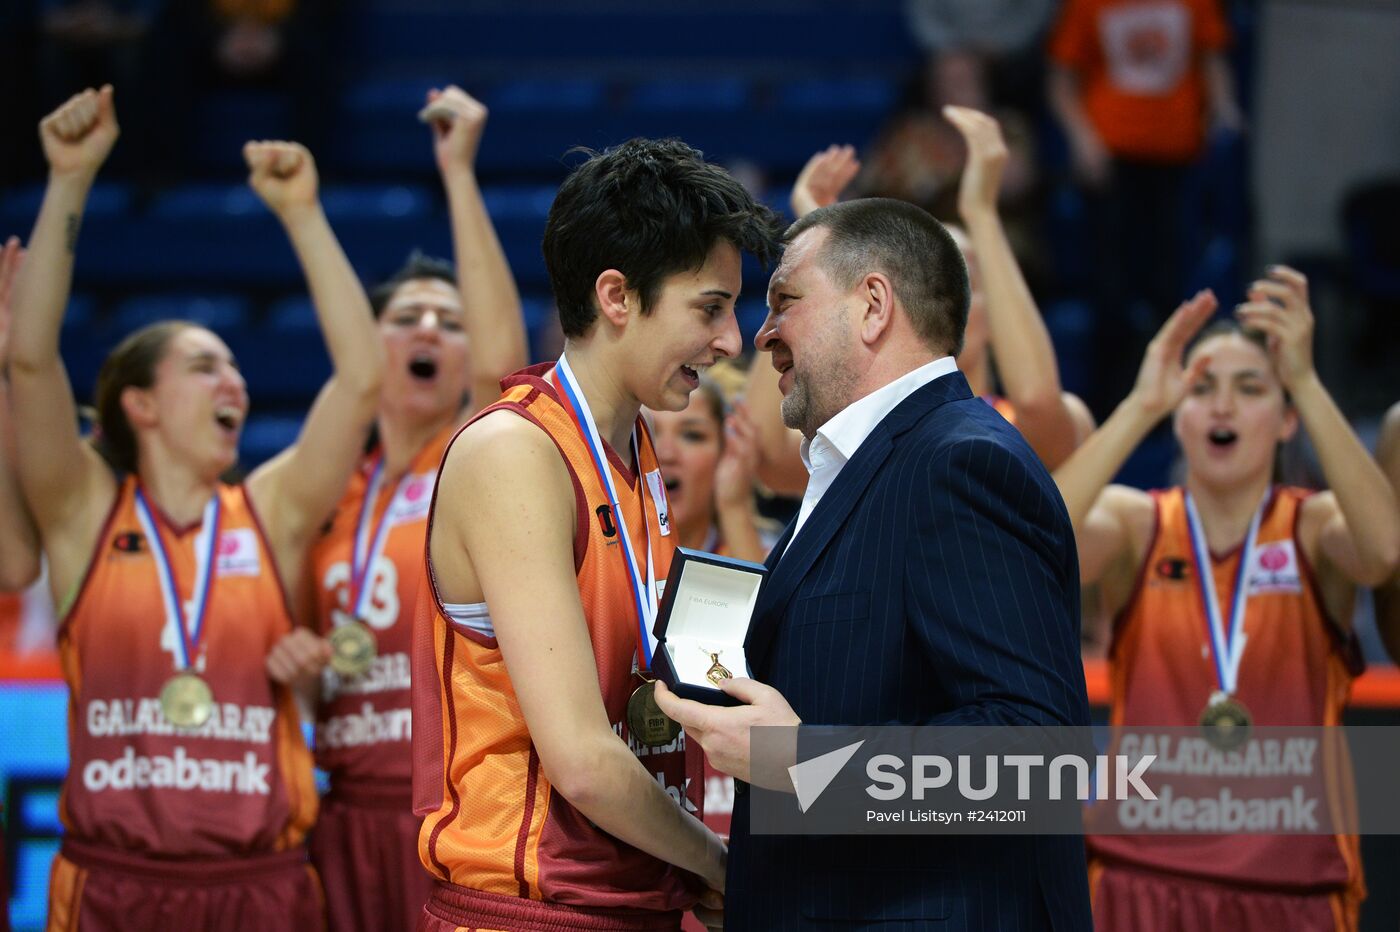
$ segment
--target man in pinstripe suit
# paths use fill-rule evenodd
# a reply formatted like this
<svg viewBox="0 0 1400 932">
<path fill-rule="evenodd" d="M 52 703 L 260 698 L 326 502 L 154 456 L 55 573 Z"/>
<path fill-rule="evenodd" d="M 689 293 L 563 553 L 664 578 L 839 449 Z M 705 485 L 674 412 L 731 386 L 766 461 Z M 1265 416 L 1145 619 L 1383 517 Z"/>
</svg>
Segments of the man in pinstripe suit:
<svg viewBox="0 0 1400 932">
<path fill-rule="evenodd" d="M 961 345 L 968 307 L 968 279 L 962 257 L 946 230 L 923 210 L 899 201 L 866 198 L 817 210 L 790 227 L 769 291 L 770 314 L 756 341 L 781 374 L 784 421 L 804 434 L 803 455 L 811 476 L 799 515 L 773 552 L 746 646 L 754 678 L 726 680 L 723 689 L 746 703 L 733 709 L 692 703 L 658 688 L 658 701 L 705 749 L 714 765 L 743 781 L 749 777 L 749 727 L 792 724 L 1087 725 L 1089 715 L 1079 651 L 1078 566 L 1070 520 L 1052 479 L 1015 429 L 973 394 L 952 360 Z M 1075 930 L 1091 928 L 1083 841 L 1076 836 L 806 837 L 751 835 L 747 785 L 738 783 L 726 891 L 725 927 L 734 930 L 834 929 L 925 930 Z"/>
</svg>

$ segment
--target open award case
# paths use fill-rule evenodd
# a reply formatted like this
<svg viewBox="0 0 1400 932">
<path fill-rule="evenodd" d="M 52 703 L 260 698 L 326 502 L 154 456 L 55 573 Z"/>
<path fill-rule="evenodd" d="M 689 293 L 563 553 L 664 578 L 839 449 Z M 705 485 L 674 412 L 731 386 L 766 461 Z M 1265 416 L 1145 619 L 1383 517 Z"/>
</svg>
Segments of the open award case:
<svg viewBox="0 0 1400 932">
<path fill-rule="evenodd" d="M 766 569 L 763 565 L 680 547 L 674 554 L 653 632 L 658 642 L 652 661 L 653 673 L 679 696 L 710 704 L 735 706 L 740 702 L 717 688 L 710 677 L 710 673 L 747 677 L 751 675 L 745 651 L 745 641 Z"/>
</svg>

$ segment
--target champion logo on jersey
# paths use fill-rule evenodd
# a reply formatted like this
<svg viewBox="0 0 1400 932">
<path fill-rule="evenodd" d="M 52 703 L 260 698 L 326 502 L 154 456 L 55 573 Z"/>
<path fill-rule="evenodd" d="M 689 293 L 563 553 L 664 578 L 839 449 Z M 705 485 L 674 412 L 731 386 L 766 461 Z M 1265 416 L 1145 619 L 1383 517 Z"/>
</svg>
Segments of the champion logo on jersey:
<svg viewBox="0 0 1400 932">
<path fill-rule="evenodd" d="M 1248 595 L 1277 593 L 1284 594 L 1296 594 L 1302 592 L 1302 579 L 1294 541 L 1290 539 L 1268 543 L 1260 546 L 1249 569 Z"/>
<path fill-rule="evenodd" d="M 122 554 L 133 555 L 145 553 L 148 549 L 144 534 L 138 531 L 126 531 L 118 534 L 113 538 L 112 549 Z"/>
<path fill-rule="evenodd" d="M 595 511 L 602 531 L 605 537 L 611 541 L 616 538 L 617 532 L 610 506 L 605 504 L 599 506 Z"/>
<path fill-rule="evenodd" d="M 1184 582 L 1190 578 L 1190 561 L 1185 557 L 1169 556 L 1162 559 L 1156 564 L 1155 571 L 1157 577 L 1168 582 Z"/>
</svg>

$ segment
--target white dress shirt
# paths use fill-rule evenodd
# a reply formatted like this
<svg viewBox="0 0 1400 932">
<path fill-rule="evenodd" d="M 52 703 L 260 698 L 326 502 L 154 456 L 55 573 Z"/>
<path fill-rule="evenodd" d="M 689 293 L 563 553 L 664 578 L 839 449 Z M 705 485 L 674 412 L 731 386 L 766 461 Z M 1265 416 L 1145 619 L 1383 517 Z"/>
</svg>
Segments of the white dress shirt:
<svg viewBox="0 0 1400 932">
<path fill-rule="evenodd" d="M 810 440 L 804 438 L 800 450 L 802 460 L 810 475 L 798 516 L 792 540 L 799 534 L 818 502 L 834 482 L 840 471 L 870 434 L 889 413 L 915 391 L 936 379 L 958 370 L 953 356 L 944 356 L 923 365 L 844 408 L 825 423 Z M 791 551 L 791 540 L 786 551 Z"/>
</svg>

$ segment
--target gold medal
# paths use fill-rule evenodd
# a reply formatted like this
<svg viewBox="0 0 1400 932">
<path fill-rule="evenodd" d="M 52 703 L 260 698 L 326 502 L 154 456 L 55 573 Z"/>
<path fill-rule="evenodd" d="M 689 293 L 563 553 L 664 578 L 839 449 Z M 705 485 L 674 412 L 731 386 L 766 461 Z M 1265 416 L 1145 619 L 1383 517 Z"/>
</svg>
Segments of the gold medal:
<svg viewBox="0 0 1400 932">
<path fill-rule="evenodd" d="M 329 641 L 332 651 L 330 666 L 340 675 L 349 678 L 358 677 L 368 671 L 377 655 L 377 642 L 371 629 L 364 623 L 357 619 L 348 623 L 336 626 L 329 636 Z"/>
<path fill-rule="evenodd" d="M 706 677 L 717 689 L 723 680 L 732 678 L 733 674 L 719 661 L 719 656 L 722 651 L 712 652 L 703 647 L 698 647 L 702 652 L 711 658 L 712 664 L 706 672 Z"/>
<path fill-rule="evenodd" d="M 648 681 L 639 686 L 630 696 L 627 706 L 627 715 L 629 730 L 634 739 L 646 746 L 655 748 L 671 744 L 681 732 L 681 726 L 665 714 L 655 701 L 655 682 Z"/>
<path fill-rule="evenodd" d="M 208 721 L 213 712 L 213 699 L 211 689 L 202 678 L 192 672 L 181 672 L 168 679 L 161 690 L 159 700 L 162 713 L 169 722 L 179 728 L 191 729 L 198 728 Z"/>
<path fill-rule="evenodd" d="M 1236 699 L 1226 696 L 1213 699 L 1202 711 L 1199 722 L 1204 736 L 1215 748 L 1223 751 L 1234 750 L 1249 739 L 1252 727 L 1252 718 L 1247 708 Z"/>
</svg>

